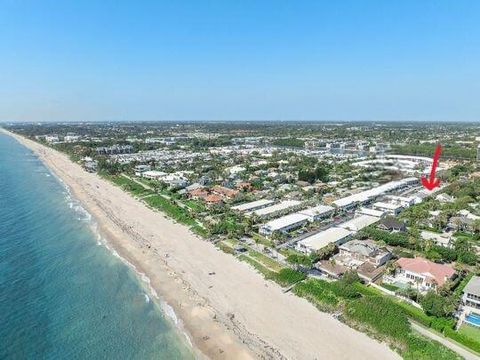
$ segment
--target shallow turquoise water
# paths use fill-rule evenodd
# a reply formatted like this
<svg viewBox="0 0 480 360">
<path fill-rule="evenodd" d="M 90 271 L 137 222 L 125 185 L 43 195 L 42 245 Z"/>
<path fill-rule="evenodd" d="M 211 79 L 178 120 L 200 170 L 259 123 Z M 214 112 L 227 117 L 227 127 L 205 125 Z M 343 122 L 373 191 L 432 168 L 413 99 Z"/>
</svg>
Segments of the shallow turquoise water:
<svg viewBox="0 0 480 360">
<path fill-rule="evenodd" d="M 184 337 L 165 317 L 157 301 L 151 301 L 147 289 L 132 269 L 111 253 L 97 238 L 88 215 L 68 194 L 65 188 L 30 151 L 11 138 L 0 134 L 0 359 L 189 359 L 193 357 Z"/>
</svg>

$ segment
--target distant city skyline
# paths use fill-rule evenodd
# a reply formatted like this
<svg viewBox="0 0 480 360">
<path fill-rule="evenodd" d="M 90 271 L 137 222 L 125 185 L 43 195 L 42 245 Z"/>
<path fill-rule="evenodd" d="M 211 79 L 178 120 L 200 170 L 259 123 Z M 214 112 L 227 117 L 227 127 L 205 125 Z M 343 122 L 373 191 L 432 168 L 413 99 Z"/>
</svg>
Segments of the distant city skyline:
<svg viewBox="0 0 480 360">
<path fill-rule="evenodd" d="M 480 22 L 480 1 L 408 1 L 388 2 L 379 0 L 361 1 L 244 1 L 240 2 L 216 1 L 145 1 L 140 3 L 131 1 L 3 1 L 0 8 L 0 122 L 21 121 L 232 121 L 328 121 L 332 122 L 371 121 L 413 121 L 480 122 Z"/>
</svg>

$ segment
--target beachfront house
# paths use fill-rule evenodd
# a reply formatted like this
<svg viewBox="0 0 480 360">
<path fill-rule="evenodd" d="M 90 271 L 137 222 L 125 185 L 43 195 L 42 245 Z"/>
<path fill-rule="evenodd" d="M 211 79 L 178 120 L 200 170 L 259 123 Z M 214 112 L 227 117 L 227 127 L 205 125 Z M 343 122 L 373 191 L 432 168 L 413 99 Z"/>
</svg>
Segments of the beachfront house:
<svg viewBox="0 0 480 360">
<path fill-rule="evenodd" d="M 473 276 L 464 288 L 462 297 L 463 317 L 464 321 L 470 324 L 475 326 L 480 327 L 480 276 Z"/>
<path fill-rule="evenodd" d="M 392 257 L 391 253 L 385 248 L 378 246 L 374 241 L 370 240 L 361 241 L 359 240 L 353 240 L 339 246 L 339 253 L 335 255 L 329 260 L 322 260 L 314 265 L 320 272 L 329 277 L 338 279 L 349 270 L 355 270 L 361 279 L 367 282 L 374 282 L 382 276 L 385 268 L 384 264 Z"/>
<path fill-rule="evenodd" d="M 397 283 L 413 287 L 414 288 L 421 292 L 426 292 L 430 290 L 435 290 L 445 284 L 446 281 L 453 279 L 455 275 L 455 271 L 451 266 L 435 263 L 421 257 L 414 258 L 401 258 L 395 262 L 396 266 L 395 273 L 393 276 L 384 277 L 384 281 L 388 283 Z"/>
<path fill-rule="evenodd" d="M 353 240 L 339 246 L 339 254 L 334 258 L 338 261 L 346 264 L 353 263 L 360 265 L 367 261 L 377 267 L 384 265 L 392 256 L 390 252 L 385 248 L 381 247 L 371 240 Z"/>
</svg>

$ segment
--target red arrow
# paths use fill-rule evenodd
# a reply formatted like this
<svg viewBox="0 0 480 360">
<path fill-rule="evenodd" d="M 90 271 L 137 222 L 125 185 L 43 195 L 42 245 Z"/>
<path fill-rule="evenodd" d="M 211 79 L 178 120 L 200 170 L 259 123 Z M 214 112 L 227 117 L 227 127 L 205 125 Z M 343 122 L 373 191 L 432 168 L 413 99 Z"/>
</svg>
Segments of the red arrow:
<svg viewBox="0 0 480 360">
<path fill-rule="evenodd" d="M 424 187 L 428 189 L 428 190 L 432 190 L 440 185 L 440 179 L 435 179 L 435 175 L 438 164 L 438 160 L 441 152 L 441 145 L 437 144 L 434 154 L 432 166 L 429 179 L 428 179 L 424 176 L 422 176 L 421 181 Z"/>
</svg>

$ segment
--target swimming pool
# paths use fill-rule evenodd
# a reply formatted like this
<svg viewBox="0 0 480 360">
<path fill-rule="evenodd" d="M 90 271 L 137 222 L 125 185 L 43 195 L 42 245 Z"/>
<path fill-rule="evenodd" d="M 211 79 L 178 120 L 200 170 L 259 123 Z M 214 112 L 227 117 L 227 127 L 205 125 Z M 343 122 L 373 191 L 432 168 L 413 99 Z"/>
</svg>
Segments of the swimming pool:
<svg viewBox="0 0 480 360">
<path fill-rule="evenodd" d="M 471 314 L 465 317 L 465 321 L 475 326 L 476 326 L 480 327 L 480 314 L 471 313 Z"/>
</svg>

